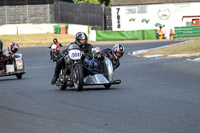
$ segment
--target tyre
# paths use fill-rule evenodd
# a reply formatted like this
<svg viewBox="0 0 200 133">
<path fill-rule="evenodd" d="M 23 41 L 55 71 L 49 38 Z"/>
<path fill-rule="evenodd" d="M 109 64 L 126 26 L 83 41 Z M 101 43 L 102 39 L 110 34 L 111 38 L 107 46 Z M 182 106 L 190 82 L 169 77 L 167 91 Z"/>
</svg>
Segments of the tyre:
<svg viewBox="0 0 200 133">
<path fill-rule="evenodd" d="M 56 59 L 56 52 L 54 50 L 52 53 L 53 60 L 55 63 Z"/>
<path fill-rule="evenodd" d="M 74 68 L 73 79 L 74 87 L 76 91 L 81 91 L 83 87 L 83 73 L 82 66 L 79 64 L 75 64 Z"/>
<path fill-rule="evenodd" d="M 111 84 L 108 84 L 104 85 L 105 88 L 108 89 L 111 87 Z"/>
<path fill-rule="evenodd" d="M 22 74 L 18 74 L 16 75 L 17 79 L 21 79 L 22 78 Z"/>
<path fill-rule="evenodd" d="M 57 61 L 56 60 L 55 54 L 53 57 L 53 62 Z"/>
<path fill-rule="evenodd" d="M 65 85 L 61 85 L 60 88 L 60 90 L 66 90 L 67 86 Z"/>
</svg>

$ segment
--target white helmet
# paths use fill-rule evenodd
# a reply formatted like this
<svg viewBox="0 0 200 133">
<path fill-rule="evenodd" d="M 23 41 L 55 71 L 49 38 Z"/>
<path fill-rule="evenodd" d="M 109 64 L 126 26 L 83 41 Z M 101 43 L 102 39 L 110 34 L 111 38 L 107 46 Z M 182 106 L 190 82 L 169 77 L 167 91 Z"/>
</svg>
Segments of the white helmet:
<svg viewBox="0 0 200 133">
<path fill-rule="evenodd" d="M 123 45 L 121 44 L 115 44 L 113 47 L 112 51 L 113 51 L 115 55 L 113 56 L 117 57 L 117 59 L 121 58 L 123 56 L 125 49 Z M 120 57 L 119 55 L 118 57 L 116 53 L 121 53 Z"/>
</svg>

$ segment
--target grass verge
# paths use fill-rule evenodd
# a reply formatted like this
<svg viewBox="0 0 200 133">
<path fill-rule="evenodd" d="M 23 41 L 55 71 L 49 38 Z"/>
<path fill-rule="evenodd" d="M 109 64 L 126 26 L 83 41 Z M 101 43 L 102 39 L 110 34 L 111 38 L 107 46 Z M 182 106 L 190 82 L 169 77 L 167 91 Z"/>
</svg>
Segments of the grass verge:
<svg viewBox="0 0 200 133">
<path fill-rule="evenodd" d="M 158 49 L 147 50 L 149 51 L 145 53 L 140 53 L 136 55 L 140 56 L 155 55 L 157 54 L 168 55 L 184 54 L 184 56 L 182 56 L 162 57 L 163 58 L 180 58 L 187 57 L 200 56 L 200 37 L 195 37 L 191 38 L 185 38 L 175 39 L 178 40 L 193 40 L 192 42 L 184 43 L 176 45 L 173 45 L 171 46 Z"/>
<path fill-rule="evenodd" d="M 57 38 L 59 42 L 60 42 L 65 45 L 67 44 L 67 45 L 71 42 L 75 40 L 75 35 L 63 34 L 24 34 L 22 35 L 0 35 L 0 40 L 2 40 L 4 44 L 4 47 L 8 46 L 11 42 L 17 42 L 20 46 L 21 47 L 40 46 L 49 46 L 52 42 L 54 38 Z M 191 38 L 185 38 L 175 39 L 178 40 L 194 40 L 194 41 L 186 43 L 180 44 L 158 49 L 154 49 L 147 51 L 149 52 L 137 54 L 138 56 L 142 56 L 160 54 L 166 55 L 183 54 L 188 54 L 186 55 L 182 56 L 164 57 L 161 58 L 178 58 L 185 57 L 200 56 L 200 37 L 195 37 Z M 94 42 L 88 42 L 91 43 L 96 43 Z"/>
<path fill-rule="evenodd" d="M 72 42 L 75 41 L 75 35 L 63 34 L 25 34 L 21 35 L 0 35 L 0 40 L 2 40 L 4 44 L 4 48 L 13 42 L 19 43 L 20 47 L 24 47 L 39 46 L 48 46 L 52 43 L 54 38 L 57 38 L 59 42 L 60 42 L 64 45 L 69 45 L 71 41 Z M 105 41 L 90 41 L 88 42 L 92 44 L 96 43 L 101 44 L 105 43 Z M 118 42 L 116 41 L 112 41 L 113 44 Z M 106 41 L 107 43 L 110 41 Z"/>
<path fill-rule="evenodd" d="M 54 38 L 57 38 L 59 42 L 61 42 L 63 44 L 68 44 L 73 41 L 75 40 L 75 36 L 74 35 L 64 34 L 25 34 L 21 35 L 0 35 L 0 40 L 2 40 L 4 44 L 4 46 L 8 46 L 11 42 L 15 42 L 19 44 L 21 48 L 22 47 L 37 46 L 50 45 L 53 41 Z"/>
</svg>

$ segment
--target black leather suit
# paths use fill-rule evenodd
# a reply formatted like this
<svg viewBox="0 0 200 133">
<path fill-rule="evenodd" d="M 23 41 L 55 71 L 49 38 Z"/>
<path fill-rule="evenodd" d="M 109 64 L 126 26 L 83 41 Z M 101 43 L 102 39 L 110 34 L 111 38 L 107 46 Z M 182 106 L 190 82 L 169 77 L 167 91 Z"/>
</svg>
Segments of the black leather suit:
<svg viewBox="0 0 200 133">
<path fill-rule="evenodd" d="M 114 70 L 120 66 L 120 62 L 119 59 L 115 58 L 114 54 L 112 50 L 113 49 L 107 48 L 105 49 L 104 49 L 98 52 L 94 55 L 95 61 L 96 59 L 98 69 L 101 71 L 102 71 L 103 67 L 103 58 L 104 56 L 108 57 L 111 61 L 113 65 L 113 68 Z"/>
<path fill-rule="evenodd" d="M 76 42 L 72 42 L 71 44 L 70 42 L 70 46 L 72 44 L 77 44 L 80 48 L 80 50 L 84 52 L 86 56 L 90 58 L 91 60 L 93 58 L 92 49 L 92 45 L 88 43 L 81 46 L 79 46 Z M 61 69 L 63 68 L 61 67 L 65 64 L 64 59 L 63 57 L 61 60 L 62 55 L 60 55 L 57 60 L 56 62 L 56 66 L 54 76 L 58 77 L 59 74 Z M 67 49 L 66 49 L 62 51 L 62 54 L 65 54 L 67 51 Z M 85 56 L 82 56 L 82 60 L 84 63 Z M 85 71 L 88 71 L 83 69 L 83 73 L 85 73 Z"/>
</svg>

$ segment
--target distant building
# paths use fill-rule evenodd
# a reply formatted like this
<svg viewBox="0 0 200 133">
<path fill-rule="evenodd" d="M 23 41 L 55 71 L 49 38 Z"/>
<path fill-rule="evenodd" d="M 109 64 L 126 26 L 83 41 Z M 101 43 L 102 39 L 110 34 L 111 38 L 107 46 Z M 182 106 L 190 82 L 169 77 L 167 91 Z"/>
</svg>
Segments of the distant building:
<svg viewBox="0 0 200 133">
<path fill-rule="evenodd" d="M 74 0 L 0 0 L 0 25 L 9 24 L 17 24 L 46 23 L 57 23 L 74 24 L 78 24 L 96 26 L 101 26 L 102 24 L 102 5 L 100 4 L 74 4 Z"/>
<path fill-rule="evenodd" d="M 47 4 L 52 4 L 56 1 L 70 2 L 73 3 L 73 0 L 0 0 L 0 6 L 6 6 L 15 5 L 13 6 L 18 5 L 32 5 Z"/>
<path fill-rule="evenodd" d="M 112 12 L 112 28 L 114 31 L 125 30 L 134 30 L 153 29 L 157 29 L 156 24 L 160 24 L 165 27 L 163 29 L 168 35 L 170 30 L 170 29 L 174 29 L 174 27 L 183 26 L 200 25 L 200 1 L 198 0 L 112 0 L 111 4 Z"/>
</svg>

